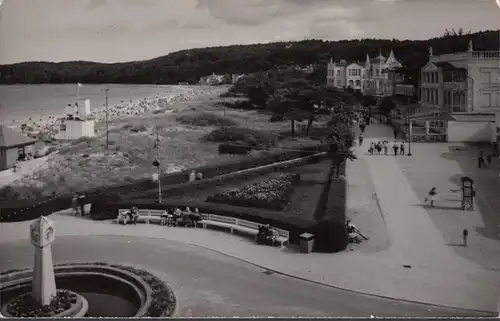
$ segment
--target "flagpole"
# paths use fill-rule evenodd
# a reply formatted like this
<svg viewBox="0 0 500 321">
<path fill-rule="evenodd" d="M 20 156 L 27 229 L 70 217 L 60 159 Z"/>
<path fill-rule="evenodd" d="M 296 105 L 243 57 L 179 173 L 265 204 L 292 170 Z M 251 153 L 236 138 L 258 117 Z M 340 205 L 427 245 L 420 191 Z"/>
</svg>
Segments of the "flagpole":
<svg viewBox="0 0 500 321">
<path fill-rule="evenodd" d="M 79 90 L 80 86 L 78 82 L 76 85 L 77 85 L 77 93 L 76 98 L 78 102 L 79 96 Z"/>
</svg>

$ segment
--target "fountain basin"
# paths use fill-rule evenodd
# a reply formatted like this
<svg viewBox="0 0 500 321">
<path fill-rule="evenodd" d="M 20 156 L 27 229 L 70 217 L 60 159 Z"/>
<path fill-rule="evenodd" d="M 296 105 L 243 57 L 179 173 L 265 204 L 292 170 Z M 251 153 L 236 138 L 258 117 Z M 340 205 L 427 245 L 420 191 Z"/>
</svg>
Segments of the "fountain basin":
<svg viewBox="0 0 500 321">
<path fill-rule="evenodd" d="M 146 282 L 139 277 L 125 270 L 107 265 L 87 264 L 55 265 L 54 270 L 57 288 L 72 291 L 81 297 L 82 306 L 87 304 L 88 308 L 82 316 L 93 317 L 140 317 L 145 316 L 151 303 L 152 289 Z M 33 270 L 27 270 L 0 276 L 0 293 L 1 303 L 3 313 L 8 303 L 23 294 L 31 292 L 31 286 Z"/>
<path fill-rule="evenodd" d="M 71 304 L 69 308 L 59 313 L 57 313 L 51 316 L 57 318 L 70 317 L 74 317 L 78 318 L 83 317 L 87 314 L 88 310 L 88 302 L 85 297 L 71 291 L 65 290 L 75 296 L 76 298 L 75 302 Z M 8 305 L 11 301 L 9 298 L 1 308 L 1 313 L 3 317 L 20 317 L 18 316 L 14 316 L 9 313 L 8 309 Z M 23 292 L 22 294 L 29 293 L 27 292 Z M 12 299 L 16 299 L 18 296 Z"/>
</svg>

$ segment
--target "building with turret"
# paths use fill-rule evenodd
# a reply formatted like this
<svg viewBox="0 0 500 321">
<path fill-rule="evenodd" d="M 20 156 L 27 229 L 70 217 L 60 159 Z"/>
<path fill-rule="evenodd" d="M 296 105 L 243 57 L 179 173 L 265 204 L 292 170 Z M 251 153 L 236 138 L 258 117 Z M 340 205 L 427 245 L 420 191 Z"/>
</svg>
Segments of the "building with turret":
<svg viewBox="0 0 500 321">
<path fill-rule="evenodd" d="M 400 63 L 396 58 L 392 49 L 388 57 L 383 56 L 381 50 L 378 56 L 371 59 L 367 53 L 365 62 L 340 60 L 339 62 L 335 62 L 331 59 L 327 67 L 327 85 L 339 88 L 351 88 L 356 90 L 360 90 L 363 94 L 370 94 L 380 96 L 386 96 L 395 94 L 399 94 L 413 96 L 415 92 L 413 85 L 404 84 L 404 76 L 397 71 L 404 66 Z"/>
</svg>

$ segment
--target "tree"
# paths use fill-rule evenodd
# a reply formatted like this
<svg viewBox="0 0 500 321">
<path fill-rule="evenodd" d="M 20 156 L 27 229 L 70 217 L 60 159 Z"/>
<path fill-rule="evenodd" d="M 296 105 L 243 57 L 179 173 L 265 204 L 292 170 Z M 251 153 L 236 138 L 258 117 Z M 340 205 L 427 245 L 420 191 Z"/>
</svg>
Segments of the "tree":
<svg viewBox="0 0 500 321">
<path fill-rule="evenodd" d="M 363 105 L 363 106 L 368 107 L 376 105 L 376 100 L 374 96 L 369 94 L 368 95 L 364 95 L 361 100 Z"/>
<path fill-rule="evenodd" d="M 305 110 L 303 106 L 301 106 L 304 102 L 300 94 L 300 90 L 296 88 L 280 88 L 275 91 L 269 98 L 266 103 L 267 108 L 276 115 L 282 117 L 283 119 L 290 120 L 291 124 L 291 136 L 294 137 L 295 135 L 295 121 L 302 121 L 308 117 L 308 114 Z"/>
<path fill-rule="evenodd" d="M 390 113 L 395 107 L 395 105 L 394 100 L 392 96 L 385 96 L 387 97 L 383 97 L 382 101 L 381 101 L 379 109 L 380 113 L 381 114 L 388 117 Z"/>
<path fill-rule="evenodd" d="M 326 138 L 326 140 L 329 145 L 329 152 L 333 166 L 335 170 L 335 176 L 338 177 L 340 170 L 340 166 L 347 160 L 354 160 L 357 158 L 352 149 L 355 138 L 352 128 L 354 119 L 354 114 L 352 109 L 342 106 L 333 113 L 331 121 L 328 123 L 329 128 L 329 132 Z"/>
</svg>

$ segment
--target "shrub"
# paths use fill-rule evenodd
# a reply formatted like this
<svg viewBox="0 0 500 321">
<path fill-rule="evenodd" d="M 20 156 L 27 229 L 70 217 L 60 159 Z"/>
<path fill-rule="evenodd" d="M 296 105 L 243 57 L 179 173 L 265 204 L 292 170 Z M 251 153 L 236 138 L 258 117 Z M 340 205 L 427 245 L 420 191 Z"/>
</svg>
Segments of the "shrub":
<svg viewBox="0 0 500 321">
<path fill-rule="evenodd" d="M 290 195 L 293 192 L 294 186 L 300 179 L 300 174 L 281 174 L 280 176 L 245 186 L 240 189 L 230 190 L 220 193 L 208 197 L 206 201 L 216 203 L 224 203 L 236 206 L 263 208 L 274 210 L 282 210 L 288 204 Z"/>
<path fill-rule="evenodd" d="M 136 133 L 143 132 L 147 131 L 148 129 L 147 125 L 145 124 L 135 124 L 137 125 L 132 125 L 130 128 L 130 132 Z"/>
<path fill-rule="evenodd" d="M 247 100 L 238 100 L 240 101 L 232 102 L 228 102 L 222 103 L 228 108 L 229 108 L 241 110 L 251 110 L 255 109 L 254 105 L 250 102 Z"/>
<path fill-rule="evenodd" d="M 218 150 L 219 154 L 224 154 L 243 155 L 247 155 L 252 149 L 251 147 L 247 146 L 236 145 L 226 144 L 221 144 L 218 146 Z"/>
<path fill-rule="evenodd" d="M 221 128 L 213 130 L 213 131 L 204 137 L 208 141 L 214 142 L 225 143 L 230 142 L 247 146 L 264 147 L 266 148 L 274 146 L 277 142 L 278 138 L 277 136 L 269 132 L 238 127 L 229 127 L 225 128 Z"/>
<path fill-rule="evenodd" d="M 315 241 L 314 250 L 318 252 L 322 252 L 331 253 L 337 252 L 345 250 L 348 244 L 348 237 L 345 225 L 345 223 L 342 223 L 331 217 L 327 217 L 319 221 L 313 229 L 312 234 L 316 235 L 315 236 Z"/>
<path fill-rule="evenodd" d="M 223 127 L 234 126 L 238 124 L 231 119 L 227 117 L 218 115 L 213 113 L 204 113 L 193 114 L 187 115 L 181 115 L 176 118 L 177 121 L 184 125 L 198 126 L 202 127 L 209 126 Z"/>
<path fill-rule="evenodd" d="M 78 145 L 82 143 L 90 144 L 95 139 L 92 137 L 87 137 L 85 136 L 71 141 L 71 144 L 75 146 L 76 145 Z"/>
<path fill-rule="evenodd" d="M 276 114 L 272 116 L 271 117 L 269 121 L 273 123 L 276 122 L 280 122 L 284 121 L 284 116 Z"/>
</svg>

